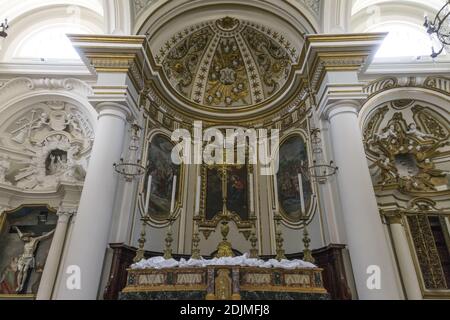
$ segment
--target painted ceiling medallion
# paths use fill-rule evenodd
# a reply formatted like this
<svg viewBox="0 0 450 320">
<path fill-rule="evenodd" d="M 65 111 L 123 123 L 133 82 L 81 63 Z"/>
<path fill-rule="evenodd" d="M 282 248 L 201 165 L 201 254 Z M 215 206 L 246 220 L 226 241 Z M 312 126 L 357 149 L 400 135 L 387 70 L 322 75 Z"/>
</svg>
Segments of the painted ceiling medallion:
<svg viewBox="0 0 450 320">
<path fill-rule="evenodd" d="M 181 95 L 196 104 L 209 107 L 220 108 L 239 108 L 252 106 L 264 102 L 275 95 L 285 85 L 292 68 L 292 63 L 296 61 L 297 51 L 285 37 L 272 29 L 247 21 L 243 21 L 230 17 L 225 17 L 216 21 L 207 22 L 187 28 L 167 41 L 155 60 L 163 66 L 164 72 L 172 87 Z"/>
</svg>

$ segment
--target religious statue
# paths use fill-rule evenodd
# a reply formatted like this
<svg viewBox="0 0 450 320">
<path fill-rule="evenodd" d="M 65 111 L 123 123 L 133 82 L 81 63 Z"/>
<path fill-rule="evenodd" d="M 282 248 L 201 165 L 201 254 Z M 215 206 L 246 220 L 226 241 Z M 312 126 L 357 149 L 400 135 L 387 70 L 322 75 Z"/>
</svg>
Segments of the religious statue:
<svg viewBox="0 0 450 320">
<path fill-rule="evenodd" d="M 46 113 L 42 113 L 37 121 L 31 128 L 31 130 L 37 130 L 48 125 L 50 121 L 49 115 Z"/>
<path fill-rule="evenodd" d="M 18 234 L 20 239 L 24 242 L 24 250 L 22 254 L 18 259 L 17 273 L 17 282 L 18 286 L 15 292 L 19 293 L 23 291 L 25 283 L 27 279 L 28 273 L 31 270 L 35 267 L 35 254 L 38 244 L 42 241 L 48 238 L 53 234 L 55 230 L 50 232 L 46 233 L 39 237 L 34 237 L 34 233 L 27 233 L 23 234 L 18 227 L 14 227 Z"/>
<path fill-rule="evenodd" d="M 389 158 L 385 158 L 384 160 L 377 160 L 371 167 L 371 168 L 375 166 L 379 167 L 381 171 L 381 177 L 380 184 L 385 185 L 389 183 L 393 183 L 397 182 L 398 176 L 399 178 L 398 170 L 395 165 L 391 162 Z"/>
<path fill-rule="evenodd" d="M 8 156 L 0 156 L 0 184 L 8 185 L 12 185 L 11 184 L 10 182 L 6 180 L 6 176 L 10 167 L 10 162 Z"/>
<path fill-rule="evenodd" d="M 394 124 L 392 124 L 387 128 L 382 132 L 383 133 L 377 134 L 378 139 L 383 140 L 391 138 L 397 138 L 398 136 L 398 134 L 396 128 Z"/>
<path fill-rule="evenodd" d="M 67 126 L 71 126 L 72 130 L 72 134 L 73 134 L 78 137 L 82 137 L 83 136 L 83 132 L 78 123 L 78 121 L 73 114 L 69 113 L 68 115 L 67 113 L 65 125 Z"/>
<path fill-rule="evenodd" d="M 81 171 L 81 172 L 84 176 L 86 168 L 87 165 L 82 161 L 75 159 L 75 155 L 79 154 L 80 148 L 78 145 L 72 145 L 67 152 L 66 172 L 64 176 L 66 180 L 73 181 L 77 181 L 76 174 L 77 170 Z"/>
<path fill-rule="evenodd" d="M 418 129 L 416 124 L 415 123 L 411 123 L 408 127 L 407 134 L 415 137 L 419 139 L 420 140 L 434 139 L 435 138 L 433 135 L 422 132 Z"/>
<path fill-rule="evenodd" d="M 418 167 L 424 172 L 428 174 L 432 177 L 439 178 L 444 178 L 449 174 L 448 172 L 443 170 L 437 169 L 435 164 L 428 158 L 423 161 L 423 162 L 418 164 Z"/>
</svg>

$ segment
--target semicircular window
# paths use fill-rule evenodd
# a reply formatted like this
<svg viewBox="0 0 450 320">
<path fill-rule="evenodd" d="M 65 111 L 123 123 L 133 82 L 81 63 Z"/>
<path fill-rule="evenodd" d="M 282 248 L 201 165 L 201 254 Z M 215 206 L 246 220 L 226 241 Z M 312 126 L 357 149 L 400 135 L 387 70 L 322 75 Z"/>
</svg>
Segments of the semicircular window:
<svg viewBox="0 0 450 320">
<path fill-rule="evenodd" d="M 180 177 L 180 166 L 173 163 L 171 159 L 171 154 L 174 146 L 169 139 L 162 135 L 156 135 L 152 140 L 149 145 L 147 156 L 148 172 L 145 182 L 145 194 L 147 194 L 148 182 L 149 176 L 152 176 L 151 189 L 151 194 L 149 204 L 149 208 L 150 216 L 157 220 L 165 220 L 169 218 L 171 209 L 174 178 L 177 179 L 175 194 L 179 195 Z M 178 196 L 175 198 L 177 202 Z"/>
<path fill-rule="evenodd" d="M 280 213 L 288 220 L 295 222 L 302 220 L 306 215 L 311 204 L 312 194 L 312 185 L 304 169 L 308 167 L 308 156 L 306 143 L 300 135 L 294 135 L 283 142 L 280 148 L 280 165 L 277 177 L 278 187 L 278 194 L 280 209 Z M 300 189 L 300 179 L 302 183 L 302 187 Z M 301 179 L 298 178 L 301 173 Z"/>
</svg>

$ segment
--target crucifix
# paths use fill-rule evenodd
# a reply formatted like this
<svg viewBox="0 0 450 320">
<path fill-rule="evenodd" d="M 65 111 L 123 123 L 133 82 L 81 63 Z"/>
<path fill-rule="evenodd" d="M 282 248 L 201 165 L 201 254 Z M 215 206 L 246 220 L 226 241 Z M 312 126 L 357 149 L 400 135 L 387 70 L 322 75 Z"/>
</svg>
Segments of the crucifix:
<svg viewBox="0 0 450 320">
<path fill-rule="evenodd" d="M 40 242 L 45 240 L 51 237 L 55 231 L 55 229 L 49 232 L 41 234 L 41 236 L 36 236 L 33 232 L 27 233 L 29 232 L 23 233 L 23 228 L 22 230 L 17 226 L 12 227 L 17 233 L 21 241 L 23 241 L 24 245 L 23 253 L 19 256 L 18 261 L 18 265 L 17 282 L 18 286 L 15 291 L 20 294 L 23 290 L 28 277 L 29 271 L 35 268 L 35 254 L 38 246 Z"/>
<path fill-rule="evenodd" d="M 231 170 L 231 165 L 229 165 L 225 162 L 221 163 L 223 164 L 217 166 L 217 170 L 221 178 L 222 190 L 222 199 L 223 205 L 222 210 L 219 215 L 222 224 L 221 228 L 221 232 L 223 237 L 222 242 L 220 242 L 218 248 L 216 256 L 219 258 L 224 257 L 233 257 L 234 255 L 231 244 L 228 240 L 229 230 L 230 232 L 229 223 L 231 220 L 231 215 L 227 207 L 228 193 L 228 189 L 229 173 Z M 241 166 L 238 166 L 232 165 L 237 168 L 241 168 Z"/>
</svg>

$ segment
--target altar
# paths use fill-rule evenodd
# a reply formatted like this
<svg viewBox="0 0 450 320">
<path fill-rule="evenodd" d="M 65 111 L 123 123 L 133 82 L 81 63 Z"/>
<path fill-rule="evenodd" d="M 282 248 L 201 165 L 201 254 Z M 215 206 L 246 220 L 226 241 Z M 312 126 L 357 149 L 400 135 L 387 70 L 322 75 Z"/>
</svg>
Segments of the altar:
<svg viewBox="0 0 450 320">
<path fill-rule="evenodd" d="M 219 265 L 221 261 L 182 261 L 178 263 L 172 259 L 166 263 L 160 258 L 154 258 L 153 262 L 158 260 L 169 267 L 164 267 L 160 265 L 156 267 L 135 266 L 128 270 L 127 285 L 120 295 L 120 300 L 328 300 L 329 296 L 323 284 L 321 269 L 305 263 L 305 267 L 299 267 L 302 261 L 290 261 L 286 260 L 277 262 L 273 260 L 265 262 L 258 260 L 239 257 L 233 259 L 240 262 L 233 265 L 233 260 L 223 260 L 227 265 Z"/>
</svg>

